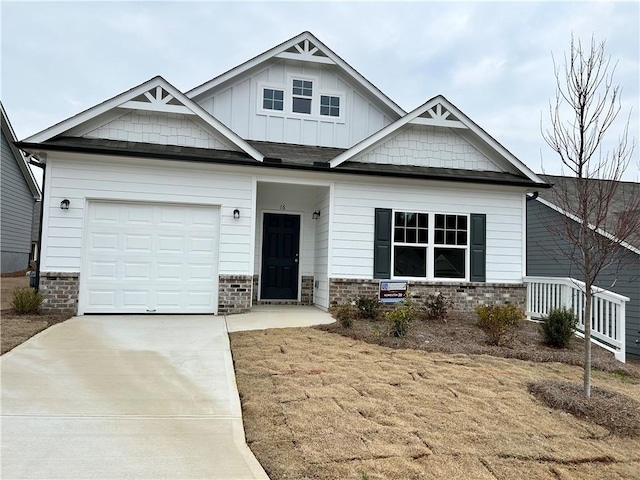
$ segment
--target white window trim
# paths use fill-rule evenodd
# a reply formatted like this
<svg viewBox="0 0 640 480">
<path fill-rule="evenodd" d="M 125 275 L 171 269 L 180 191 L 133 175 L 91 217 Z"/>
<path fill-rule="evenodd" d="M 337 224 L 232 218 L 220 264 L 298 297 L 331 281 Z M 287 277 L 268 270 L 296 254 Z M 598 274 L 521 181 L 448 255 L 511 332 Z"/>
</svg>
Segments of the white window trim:
<svg viewBox="0 0 640 480">
<path fill-rule="evenodd" d="M 258 82 L 257 87 L 257 113 L 260 114 L 275 116 L 285 116 L 287 108 L 287 91 L 283 85 L 264 82 Z M 277 110 L 265 109 L 263 106 L 264 90 L 266 89 L 278 90 L 283 91 L 283 97 L 284 105 L 283 110 Z"/>
<path fill-rule="evenodd" d="M 344 123 L 345 100 L 345 96 L 344 92 L 340 92 L 328 90 L 318 90 L 318 117 L 323 121 L 331 121 L 337 123 Z M 340 100 L 339 113 L 338 117 L 329 116 L 320 114 L 320 106 L 321 96 L 338 97 Z"/>
<path fill-rule="evenodd" d="M 470 214 L 466 213 L 448 212 L 439 212 L 418 210 L 405 209 L 392 209 L 391 244 L 391 279 L 402 279 L 420 281 L 445 282 L 460 283 L 469 282 L 470 276 Z M 396 212 L 404 212 L 422 214 L 428 214 L 428 244 L 418 243 L 395 242 L 395 216 Z M 435 244 L 435 215 L 448 215 L 465 216 L 467 219 L 467 242 L 465 246 L 457 245 Z M 426 247 L 426 277 L 399 276 L 395 275 L 395 245 L 402 246 Z M 435 277 L 435 248 L 462 249 L 466 250 L 465 261 L 465 278 L 457 278 Z"/>
<path fill-rule="evenodd" d="M 256 105 L 256 114 L 261 115 L 288 118 L 292 118 L 318 121 L 328 123 L 345 123 L 346 92 L 320 89 L 319 86 L 320 81 L 318 77 L 301 74 L 288 73 L 285 85 L 276 83 L 263 81 L 257 82 Z M 293 112 L 293 80 L 312 81 L 311 114 Z M 272 110 L 263 108 L 263 101 L 264 89 L 269 89 L 280 90 L 284 92 L 284 108 L 282 111 L 278 110 Z M 320 95 L 340 97 L 340 115 L 336 117 L 320 115 Z"/>
</svg>

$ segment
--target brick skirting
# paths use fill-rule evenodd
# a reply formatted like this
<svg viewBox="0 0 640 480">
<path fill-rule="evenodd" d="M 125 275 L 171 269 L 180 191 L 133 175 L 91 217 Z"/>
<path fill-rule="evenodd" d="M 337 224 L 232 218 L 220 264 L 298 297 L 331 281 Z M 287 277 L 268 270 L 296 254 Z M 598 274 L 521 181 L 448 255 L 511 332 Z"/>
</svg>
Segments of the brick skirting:
<svg viewBox="0 0 640 480">
<path fill-rule="evenodd" d="M 41 272 L 39 290 L 43 297 L 43 301 L 41 309 L 42 313 L 55 313 L 76 315 L 78 310 L 79 278 L 79 273 L 57 272 Z"/>
<path fill-rule="evenodd" d="M 251 311 L 252 297 L 253 275 L 219 275 L 218 315 L 244 313 Z"/>
<path fill-rule="evenodd" d="M 485 304 L 506 304 L 511 303 L 516 305 L 524 310 L 526 306 L 526 287 L 522 284 L 482 283 L 466 283 L 462 284 L 447 282 L 418 282 L 410 281 L 409 289 L 415 302 L 418 306 L 423 306 L 426 299 L 429 295 L 442 294 L 452 301 L 452 311 L 463 313 L 474 313 L 475 307 Z M 351 302 L 361 296 L 378 298 L 379 280 L 342 279 L 332 278 L 329 281 L 329 295 L 330 305 Z"/>
</svg>

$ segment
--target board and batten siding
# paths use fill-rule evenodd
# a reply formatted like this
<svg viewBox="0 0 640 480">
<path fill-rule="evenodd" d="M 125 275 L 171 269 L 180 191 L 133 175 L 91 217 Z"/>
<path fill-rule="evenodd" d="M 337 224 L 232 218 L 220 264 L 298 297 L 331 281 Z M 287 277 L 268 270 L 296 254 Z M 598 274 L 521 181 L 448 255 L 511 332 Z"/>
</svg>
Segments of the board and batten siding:
<svg viewBox="0 0 640 480">
<path fill-rule="evenodd" d="M 353 85 L 336 66 L 300 63 L 288 60 L 273 59 L 260 68 L 234 79 L 233 83 L 215 88 L 212 93 L 195 99 L 203 108 L 244 139 L 341 148 L 349 148 L 392 122 L 390 115 L 384 113 L 382 105 L 363 89 Z M 339 119 L 323 116 L 288 113 L 291 97 L 291 78 L 297 76 L 305 80 L 313 80 L 313 104 L 319 101 L 319 94 L 337 95 L 341 97 L 341 115 Z M 284 90 L 285 107 L 283 112 L 269 111 L 261 108 L 262 86 Z"/>
<path fill-rule="evenodd" d="M 568 251 L 571 247 L 570 243 L 554 236 L 548 231 L 548 225 L 553 229 L 561 228 L 564 218 L 561 214 L 535 200 L 527 200 L 527 275 L 534 276 L 557 277 L 567 277 L 583 280 L 578 266 L 571 263 L 567 257 L 557 252 L 561 249 Z M 604 270 L 598 277 L 597 286 L 610 291 L 629 297 L 630 301 L 625 304 L 626 324 L 626 350 L 628 354 L 640 356 L 640 255 L 625 249 L 618 259 L 615 265 Z"/>
<path fill-rule="evenodd" d="M 523 231 L 524 217 L 523 200 L 524 194 L 523 190 L 492 187 L 475 187 L 470 184 L 464 185 L 439 186 L 435 183 L 378 184 L 374 185 L 336 182 L 334 189 L 332 244 L 330 276 L 337 278 L 373 278 L 374 222 L 375 207 L 414 212 L 453 214 L 486 214 L 486 281 L 496 283 L 522 283 L 524 274 L 524 248 Z"/>
<path fill-rule="evenodd" d="M 0 231 L 1 269 L 3 273 L 18 271 L 28 267 L 31 247 L 31 232 L 33 211 L 35 200 L 10 147 L 9 141 L 2 131 L 1 138 L 1 170 L 0 174 L 1 182 L 1 209 L 0 216 L 1 220 Z"/>
<path fill-rule="evenodd" d="M 93 199 L 129 202 L 150 202 L 221 206 L 219 275 L 249 275 L 253 266 L 253 176 L 222 172 L 209 165 L 147 160 L 132 164 L 126 159 L 115 159 L 106 157 L 70 158 L 51 154 L 48 159 L 46 193 L 46 213 L 43 226 L 42 271 L 77 272 L 81 271 L 83 233 L 87 202 Z M 70 208 L 64 211 L 59 208 L 60 201 L 65 198 L 70 200 Z M 233 211 L 236 207 L 242 212 L 239 219 L 233 219 Z"/>
</svg>

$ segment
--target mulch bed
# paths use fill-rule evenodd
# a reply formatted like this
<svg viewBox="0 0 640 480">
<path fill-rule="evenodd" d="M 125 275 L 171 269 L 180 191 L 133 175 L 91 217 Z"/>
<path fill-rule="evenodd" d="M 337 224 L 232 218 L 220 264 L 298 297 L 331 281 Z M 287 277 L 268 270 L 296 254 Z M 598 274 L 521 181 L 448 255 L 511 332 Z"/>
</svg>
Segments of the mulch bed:
<svg viewBox="0 0 640 480">
<path fill-rule="evenodd" d="M 48 314 L 18 315 L 11 309 L 4 309 L 0 311 L 0 354 L 4 354 L 14 348 L 41 331 L 54 325 L 63 322 L 71 317 L 67 314 Z"/>
<path fill-rule="evenodd" d="M 339 322 L 317 327 L 323 330 L 370 343 L 393 348 L 406 348 L 453 354 L 470 354 L 489 355 L 538 362 L 559 362 L 571 365 L 582 366 L 584 362 L 584 344 L 582 339 L 574 338 L 566 349 L 557 349 L 544 345 L 539 326 L 536 322 L 524 321 L 509 343 L 503 346 L 488 344 L 486 334 L 475 325 L 477 316 L 473 315 L 452 314 L 444 321 L 419 319 L 411 323 L 408 334 L 404 337 L 394 337 L 388 334 L 389 327 L 387 321 L 381 317 L 375 320 L 360 319 L 355 320 L 351 328 L 343 328 Z M 616 360 L 611 352 L 593 345 L 592 350 L 592 365 L 594 369 L 640 379 L 640 367 L 636 362 L 624 364 Z"/>
</svg>

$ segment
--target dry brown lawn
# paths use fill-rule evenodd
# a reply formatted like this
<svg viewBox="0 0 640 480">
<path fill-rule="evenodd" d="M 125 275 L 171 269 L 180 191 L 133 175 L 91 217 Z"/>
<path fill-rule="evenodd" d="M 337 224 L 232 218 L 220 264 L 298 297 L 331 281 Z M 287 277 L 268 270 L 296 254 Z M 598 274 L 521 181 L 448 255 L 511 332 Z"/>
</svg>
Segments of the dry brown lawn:
<svg viewBox="0 0 640 480">
<path fill-rule="evenodd" d="M 527 391 L 528 383 L 540 380 L 581 381 L 581 368 L 556 362 L 540 363 L 482 355 L 451 354 L 410 349 L 393 349 L 314 329 L 281 329 L 230 334 L 248 443 L 272 480 L 295 479 L 516 479 L 640 479 L 640 439 L 613 435 L 603 427 L 543 405 Z M 640 400 L 640 382 L 610 373 L 594 371 L 594 385 Z"/>
<path fill-rule="evenodd" d="M 17 288 L 27 288 L 29 285 L 29 278 L 23 275 L 11 277 L 3 276 L 0 280 L 1 309 L 0 316 L 0 354 L 3 354 L 19 345 L 34 335 L 50 326 L 65 320 L 69 318 L 69 315 L 16 315 L 10 308 L 13 297 L 13 291 Z"/>
</svg>

